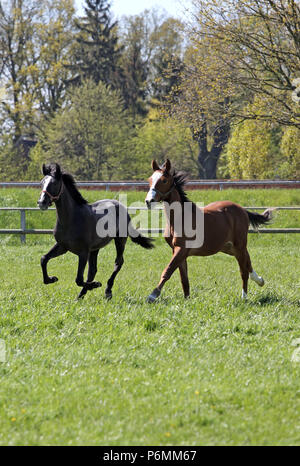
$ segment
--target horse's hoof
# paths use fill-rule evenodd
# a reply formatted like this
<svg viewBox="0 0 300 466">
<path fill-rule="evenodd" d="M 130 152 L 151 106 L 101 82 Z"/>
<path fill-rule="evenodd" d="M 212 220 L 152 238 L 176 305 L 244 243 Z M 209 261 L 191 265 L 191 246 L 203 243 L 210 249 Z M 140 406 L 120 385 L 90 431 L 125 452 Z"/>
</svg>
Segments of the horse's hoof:
<svg viewBox="0 0 300 466">
<path fill-rule="evenodd" d="M 45 282 L 44 280 L 44 284 L 49 284 L 54 283 L 58 281 L 58 278 L 55 276 L 51 277 L 49 277 Z"/>
<path fill-rule="evenodd" d="M 93 282 L 93 287 L 96 288 L 102 287 L 102 283 L 100 282 Z"/>
<path fill-rule="evenodd" d="M 112 299 L 112 291 L 107 289 L 105 291 L 105 298 L 108 300 Z"/>
<path fill-rule="evenodd" d="M 147 301 L 148 303 L 152 303 L 159 297 L 161 292 L 160 291 L 160 290 L 156 288 L 157 289 L 154 289 L 152 293 L 147 297 Z"/>
<path fill-rule="evenodd" d="M 265 284 L 265 282 L 263 278 L 261 277 L 259 277 L 259 281 L 257 282 L 260 287 L 263 287 Z"/>
</svg>

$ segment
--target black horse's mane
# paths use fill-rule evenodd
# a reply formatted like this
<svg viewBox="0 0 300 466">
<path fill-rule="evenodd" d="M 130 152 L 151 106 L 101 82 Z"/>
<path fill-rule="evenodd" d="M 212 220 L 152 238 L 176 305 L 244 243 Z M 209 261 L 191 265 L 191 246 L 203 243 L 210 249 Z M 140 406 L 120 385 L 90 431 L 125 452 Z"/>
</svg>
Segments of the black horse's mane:
<svg viewBox="0 0 300 466">
<path fill-rule="evenodd" d="M 72 175 L 66 172 L 62 172 L 62 178 L 65 185 L 73 199 L 77 204 L 82 205 L 86 204 L 89 202 L 87 200 L 83 198 L 76 185 L 76 184 L 75 180 Z"/>
<path fill-rule="evenodd" d="M 190 202 L 189 198 L 184 190 L 184 186 L 186 185 L 188 181 L 188 174 L 182 171 L 174 171 L 173 175 L 174 183 L 179 194 L 182 202 Z"/>
</svg>

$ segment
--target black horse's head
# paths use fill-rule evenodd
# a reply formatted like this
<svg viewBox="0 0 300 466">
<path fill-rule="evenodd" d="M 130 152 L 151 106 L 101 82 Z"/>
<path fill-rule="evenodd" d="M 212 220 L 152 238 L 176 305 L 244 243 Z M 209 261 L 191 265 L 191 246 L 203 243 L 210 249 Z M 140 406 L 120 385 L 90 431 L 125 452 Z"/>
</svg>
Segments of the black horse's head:
<svg viewBox="0 0 300 466">
<path fill-rule="evenodd" d="M 42 190 L 39 199 L 37 203 L 41 210 L 47 210 L 52 203 L 54 201 L 58 200 L 62 192 L 63 187 L 62 174 L 60 166 L 56 163 L 46 164 L 48 165 L 43 164 L 42 170 L 44 177 L 41 182 Z"/>
</svg>

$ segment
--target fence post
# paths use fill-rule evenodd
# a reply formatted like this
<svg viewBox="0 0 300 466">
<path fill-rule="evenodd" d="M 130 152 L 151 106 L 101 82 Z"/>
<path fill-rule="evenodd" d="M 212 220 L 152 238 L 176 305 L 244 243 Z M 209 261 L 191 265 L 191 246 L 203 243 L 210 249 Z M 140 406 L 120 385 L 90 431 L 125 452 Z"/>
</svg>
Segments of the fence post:
<svg viewBox="0 0 300 466">
<path fill-rule="evenodd" d="M 24 231 L 26 230 L 26 211 L 23 209 L 21 209 L 20 212 L 20 218 L 21 226 L 21 230 Z M 24 244 L 26 243 L 26 235 L 25 233 L 20 235 L 21 239 L 21 243 Z"/>
</svg>

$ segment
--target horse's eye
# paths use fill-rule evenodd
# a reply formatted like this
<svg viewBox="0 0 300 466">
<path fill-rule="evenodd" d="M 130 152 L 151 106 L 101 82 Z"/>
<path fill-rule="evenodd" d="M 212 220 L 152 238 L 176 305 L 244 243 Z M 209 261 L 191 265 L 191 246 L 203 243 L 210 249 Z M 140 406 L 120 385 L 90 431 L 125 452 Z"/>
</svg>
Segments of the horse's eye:
<svg viewBox="0 0 300 466">
<path fill-rule="evenodd" d="M 162 180 L 164 184 L 168 182 L 166 181 L 168 180 L 164 179 Z"/>
</svg>

